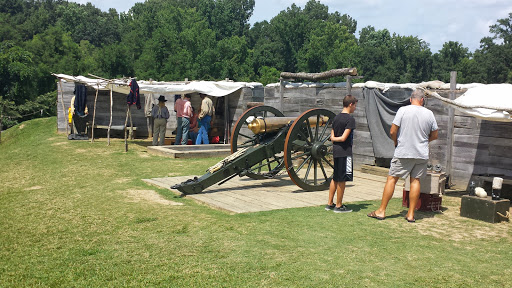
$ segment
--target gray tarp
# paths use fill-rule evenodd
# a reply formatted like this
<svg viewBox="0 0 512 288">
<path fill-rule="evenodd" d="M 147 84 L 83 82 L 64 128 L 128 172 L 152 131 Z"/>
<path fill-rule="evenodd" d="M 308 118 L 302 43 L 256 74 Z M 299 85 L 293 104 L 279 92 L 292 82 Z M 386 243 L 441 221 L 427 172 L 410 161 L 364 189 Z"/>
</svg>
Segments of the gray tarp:
<svg viewBox="0 0 512 288">
<path fill-rule="evenodd" d="M 372 141 L 373 149 L 376 158 L 381 158 L 392 159 L 394 152 L 394 144 L 389 134 L 392 123 L 398 109 L 403 106 L 410 104 L 409 98 L 413 90 L 407 89 L 403 89 L 397 90 L 391 89 L 384 93 L 383 93 L 378 89 L 373 89 L 363 88 L 363 95 L 365 100 L 366 110 L 366 115 Z"/>
</svg>

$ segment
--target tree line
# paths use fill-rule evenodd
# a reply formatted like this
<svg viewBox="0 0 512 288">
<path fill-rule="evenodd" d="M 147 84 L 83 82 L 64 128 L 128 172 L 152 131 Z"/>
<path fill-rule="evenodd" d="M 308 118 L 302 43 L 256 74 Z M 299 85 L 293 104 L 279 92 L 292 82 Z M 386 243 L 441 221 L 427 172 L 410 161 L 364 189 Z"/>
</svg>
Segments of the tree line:
<svg viewBox="0 0 512 288">
<path fill-rule="evenodd" d="M 328 7 L 318 1 L 311 0 L 302 8 L 293 4 L 270 20 L 249 24 L 256 0 L 148 0 L 143 3 L 136 3 L 128 12 L 119 13 L 114 9 L 104 12 L 89 3 L 84 5 L 62 0 L 0 0 L 0 111 L 3 116 L 4 127 L 32 118 L 56 114 L 56 80 L 50 73 L 78 75 L 94 74 L 107 78 L 130 76 L 161 81 L 194 80 L 218 80 L 228 78 L 237 81 L 257 81 L 265 84 L 278 81 L 280 72 L 317 72 L 346 67 L 356 67 L 366 80 L 400 83 L 439 80 L 449 83 L 449 71 L 458 71 L 458 83 L 512 83 L 512 13 L 489 27 L 493 36 L 481 39 L 480 48 L 472 52 L 461 43 L 453 41 L 446 42 L 440 51 L 433 53 L 425 41 L 414 36 L 405 36 L 392 33 L 386 29 L 378 30 L 371 26 L 363 27 L 356 38 L 357 20 L 348 15 L 329 11 Z"/>
</svg>

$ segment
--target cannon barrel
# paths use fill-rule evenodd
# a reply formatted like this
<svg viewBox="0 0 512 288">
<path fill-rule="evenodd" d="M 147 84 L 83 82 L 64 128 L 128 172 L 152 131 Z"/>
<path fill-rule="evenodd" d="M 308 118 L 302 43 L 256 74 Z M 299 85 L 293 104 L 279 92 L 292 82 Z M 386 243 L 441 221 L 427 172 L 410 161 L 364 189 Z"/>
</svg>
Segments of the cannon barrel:
<svg viewBox="0 0 512 288">
<path fill-rule="evenodd" d="M 298 118 L 294 117 L 267 117 L 265 118 L 257 118 L 251 121 L 248 127 L 254 134 L 259 134 L 266 133 L 275 132 L 288 125 Z M 319 126 L 323 126 L 329 122 L 329 118 L 325 116 L 319 118 Z M 309 121 L 309 126 L 313 127 L 317 125 L 317 117 L 311 117 L 307 120 Z"/>
</svg>

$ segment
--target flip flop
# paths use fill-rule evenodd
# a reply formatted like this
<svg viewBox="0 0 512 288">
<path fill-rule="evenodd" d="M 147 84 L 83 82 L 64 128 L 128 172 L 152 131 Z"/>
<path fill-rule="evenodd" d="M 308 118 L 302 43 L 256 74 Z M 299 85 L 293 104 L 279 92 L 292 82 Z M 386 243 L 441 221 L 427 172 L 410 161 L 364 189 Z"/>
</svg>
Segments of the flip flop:
<svg viewBox="0 0 512 288">
<path fill-rule="evenodd" d="M 379 220 L 383 220 L 387 217 L 381 217 L 377 215 L 376 214 L 374 210 L 373 212 L 372 212 L 366 215 L 371 218 L 373 218 Z"/>
<path fill-rule="evenodd" d="M 410 223 L 415 223 L 415 219 L 414 218 L 411 220 L 406 217 L 403 217 Z"/>
</svg>

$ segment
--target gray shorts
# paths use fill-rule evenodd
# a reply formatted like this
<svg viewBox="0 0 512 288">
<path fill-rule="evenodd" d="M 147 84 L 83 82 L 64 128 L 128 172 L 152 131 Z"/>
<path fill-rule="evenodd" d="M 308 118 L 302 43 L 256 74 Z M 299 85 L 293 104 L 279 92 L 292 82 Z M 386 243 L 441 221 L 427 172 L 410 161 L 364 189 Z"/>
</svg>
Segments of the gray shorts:
<svg viewBox="0 0 512 288">
<path fill-rule="evenodd" d="M 424 159 L 402 158 L 392 158 L 391 163 L 389 171 L 389 175 L 395 177 L 399 177 L 406 178 L 410 173 L 411 178 L 420 178 L 426 173 L 428 160 Z"/>
</svg>

